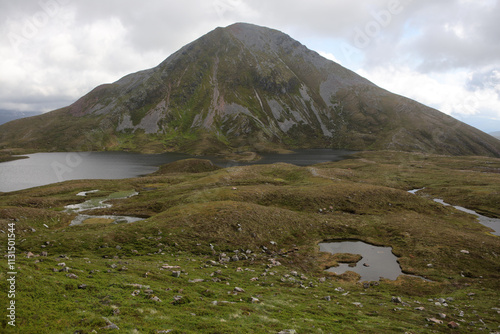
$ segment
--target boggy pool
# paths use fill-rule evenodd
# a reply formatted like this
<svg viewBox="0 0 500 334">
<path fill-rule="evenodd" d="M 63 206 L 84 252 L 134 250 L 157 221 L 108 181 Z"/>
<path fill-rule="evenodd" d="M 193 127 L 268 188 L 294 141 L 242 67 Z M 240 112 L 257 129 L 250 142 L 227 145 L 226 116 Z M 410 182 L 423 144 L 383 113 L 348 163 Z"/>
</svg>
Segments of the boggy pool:
<svg viewBox="0 0 500 334">
<path fill-rule="evenodd" d="M 404 275 L 397 261 L 397 257 L 392 252 L 392 248 L 372 245 L 361 241 L 331 241 L 319 243 L 320 251 L 334 254 L 341 253 L 360 254 L 363 258 L 354 265 L 340 262 L 338 267 L 332 267 L 326 270 L 335 273 L 339 275 L 351 270 L 361 275 L 360 281 L 377 281 L 382 278 L 396 280 L 400 275 Z"/>
</svg>

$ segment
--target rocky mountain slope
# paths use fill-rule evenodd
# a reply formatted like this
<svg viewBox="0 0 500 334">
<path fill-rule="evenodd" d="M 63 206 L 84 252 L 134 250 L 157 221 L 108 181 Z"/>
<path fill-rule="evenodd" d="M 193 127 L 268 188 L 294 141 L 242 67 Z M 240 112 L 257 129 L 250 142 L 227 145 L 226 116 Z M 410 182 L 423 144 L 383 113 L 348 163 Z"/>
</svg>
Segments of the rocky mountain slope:
<svg viewBox="0 0 500 334">
<path fill-rule="evenodd" d="M 261 151 L 305 147 L 324 147 L 354 149 L 388 149 L 462 155 L 483 155 L 500 156 L 500 141 L 480 131 L 426 106 L 382 89 L 351 71 L 322 57 L 282 32 L 249 24 L 238 23 L 224 28 L 218 28 L 182 48 L 154 68 L 128 75 L 113 83 L 99 86 L 68 107 L 39 116 L 11 122 L 0 128 L 0 147 L 21 147 L 42 150 L 93 150 L 116 149 L 150 152 L 177 151 L 192 153 L 224 153 L 238 151 Z"/>
</svg>

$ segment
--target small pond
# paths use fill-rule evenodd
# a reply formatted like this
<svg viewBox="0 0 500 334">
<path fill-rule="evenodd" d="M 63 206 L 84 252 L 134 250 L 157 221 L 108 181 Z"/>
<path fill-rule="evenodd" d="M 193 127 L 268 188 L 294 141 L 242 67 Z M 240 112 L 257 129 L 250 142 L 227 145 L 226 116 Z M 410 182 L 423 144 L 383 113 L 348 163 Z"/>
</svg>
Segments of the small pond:
<svg viewBox="0 0 500 334">
<path fill-rule="evenodd" d="M 346 263 L 339 263 L 339 267 L 332 267 L 326 270 L 340 275 L 348 271 L 352 271 L 361 275 L 360 281 L 377 281 L 382 278 L 393 280 L 397 279 L 399 275 L 403 275 L 396 256 L 392 252 L 392 247 L 383 247 L 371 245 L 360 241 L 340 241 L 336 242 L 324 242 L 319 244 L 320 252 L 328 252 L 333 254 L 340 253 L 360 254 L 363 258 L 353 266 Z"/>
</svg>

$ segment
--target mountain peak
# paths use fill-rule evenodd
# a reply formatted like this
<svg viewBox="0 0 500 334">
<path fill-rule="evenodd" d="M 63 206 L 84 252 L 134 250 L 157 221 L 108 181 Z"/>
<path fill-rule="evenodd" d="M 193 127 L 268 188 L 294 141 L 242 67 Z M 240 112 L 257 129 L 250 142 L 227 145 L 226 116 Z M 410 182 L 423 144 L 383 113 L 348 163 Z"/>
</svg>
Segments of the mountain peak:
<svg viewBox="0 0 500 334">
<path fill-rule="evenodd" d="M 123 149 L 156 152 L 171 150 L 202 154 L 252 150 L 260 151 L 306 147 L 325 147 L 364 150 L 369 149 L 387 149 L 452 154 L 500 155 L 500 142 L 481 132 L 435 110 L 382 89 L 351 71 L 319 55 L 284 33 L 276 30 L 247 23 L 236 23 L 223 28 L 217 28 L 177 51 L 155 68 L 131 74 L 111 84 L 99 86 L 68 107 L 34 118 L 0 127 L 0 145 L 34 147 L 46 150 L 74 150 L 86 143 L 86 149 Z"/>
<path fill-rule="evenodd" d="M 241 29 L 252 30 L 272 30 L 271 28 L 263 27 L 265 26 L 260 26 L 255 24 L 244 22 L 236 22 L 225 27 L 222 29 L 235 30 Z"/>
</svg>

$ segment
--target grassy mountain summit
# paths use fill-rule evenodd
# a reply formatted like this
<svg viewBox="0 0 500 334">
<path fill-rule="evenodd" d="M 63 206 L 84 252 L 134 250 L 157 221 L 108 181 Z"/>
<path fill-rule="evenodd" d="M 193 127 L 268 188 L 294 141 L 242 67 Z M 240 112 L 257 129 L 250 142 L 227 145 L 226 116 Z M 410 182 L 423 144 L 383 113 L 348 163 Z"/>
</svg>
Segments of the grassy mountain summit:
<svg viewBox="0 0 500 334">
<path fill-rule="evenodd" d="M 390 149 L 460 155 L 481 155 L 500 156 L 500 141 L 443 113 L 382 89 L 351 71 L 321 56 L 282 32 L 249 24 L 239 23 L 223 28 L 218 28 L 180 49 L 154 68 L 128 75 L 113 83 L 99 86 L 69 106 L 40 116 L 8 123 L 0 128 L 0 147 L 21 147 L 44 150 L 88 150 L 123 149 L 153 152 L 180 151 L 191 153 L 225 153 L 237 151 L 262 151 L 289 148 L 322 147 L 354 149 Z"/>
</svg>

